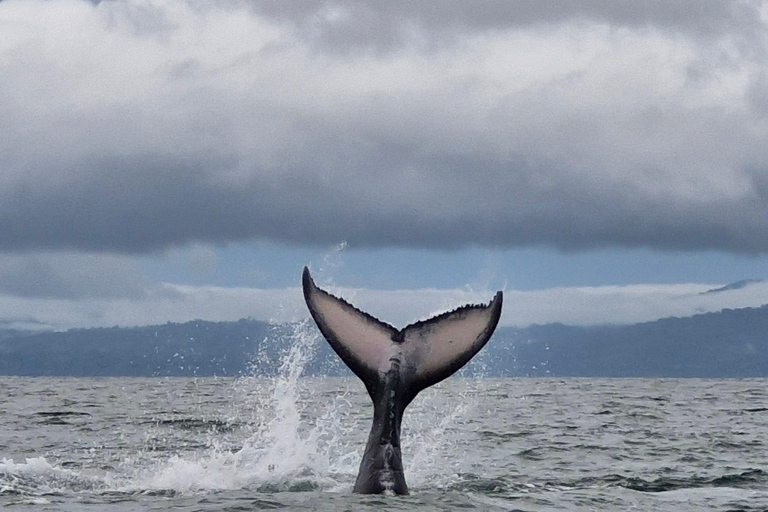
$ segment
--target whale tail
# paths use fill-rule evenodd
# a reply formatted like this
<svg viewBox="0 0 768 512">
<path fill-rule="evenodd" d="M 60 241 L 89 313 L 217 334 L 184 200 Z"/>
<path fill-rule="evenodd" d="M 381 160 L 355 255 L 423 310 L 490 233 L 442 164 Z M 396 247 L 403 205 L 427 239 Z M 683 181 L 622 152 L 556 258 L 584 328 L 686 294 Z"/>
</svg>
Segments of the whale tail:
<svg viewBox="0 0 768 512">
<path fill-rule="evenodd" d="M 489 340 L 497 325 L 501 314 L 503 296 L 500 290 L 488 305 L 467 305 L 429 319 L 411 324 L 399 330 L 356 308 L 341 298 L 336 297 L 317 287 L 305 266 L 303 273 L 303 293 L 310 312 L 318 327 L 333 349 L 352 371 L 362 380 L 375 404 L 383 389 L 386 374 L 396 367 L 403 392 L 401 410 L 422 390 L 443 380 L 462 368 Z"/>
<path fill-rule="evenodd" d="M 317 287 L 305 266 L 303 274 L 303 291 L 308 308 L 318 327 L 333 349 L 354 373 L 363 381 L 374 405 L 373 423 L 353 491 L 357 493 L 382 493 L 409 494 L 403 468 L 399 435 L 404 410 L 420 391 L 448 377 L 465 365 L 489 340 L 499 321 L 502 304 L 502 293 L 498 292 L 489 305 L 469 305 L 407 326 L 399 330 L 356 308 L 347 302 Z"/>
</svg>

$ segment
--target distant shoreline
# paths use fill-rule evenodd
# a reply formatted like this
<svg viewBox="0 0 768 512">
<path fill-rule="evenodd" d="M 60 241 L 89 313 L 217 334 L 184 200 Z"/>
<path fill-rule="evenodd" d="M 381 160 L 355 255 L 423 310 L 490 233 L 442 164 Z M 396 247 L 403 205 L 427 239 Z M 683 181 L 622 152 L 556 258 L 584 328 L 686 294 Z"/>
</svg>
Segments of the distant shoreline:
<svg viewBox="0 0 768 512">
<path fill-rule="evenodd" d="M 461 374 L 466 376 L 580 378 L 694 378 L 717 379 L 768 378 L 768 306 L 763 306 L 629 325 L 610 325 L 586 327 L 557 324 L 535 325 L 526 328 L 500 327 L 487 345 Z M 273 325 L 250 319 L 234 322 L 209 322 L 200 320 L 141 327 L 88 328 L 57 332 L 0 331 L 0 375 L 47 377 L 204 377 L 273 376 L 278 374 L 282 359 L 293 342 L 306 343 L 307 358 L 303 373 L 307 376 L 340 376 L 351 375 L 312 326 L 297 338 L 292 325 Z"/>
</svg>

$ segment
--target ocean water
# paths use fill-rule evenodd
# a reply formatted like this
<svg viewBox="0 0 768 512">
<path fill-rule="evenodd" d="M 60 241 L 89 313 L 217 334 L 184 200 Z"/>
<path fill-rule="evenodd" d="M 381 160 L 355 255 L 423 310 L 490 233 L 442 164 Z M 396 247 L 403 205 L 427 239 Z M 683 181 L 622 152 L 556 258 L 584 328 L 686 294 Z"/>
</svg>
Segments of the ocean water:
<svg viewBox="0 0 768 512">
<path fill-rule="evenodd" d="M 172 379 L 0 377 L 0 506 L 5 510 L 97 511 L 178 510 L 182 511 L 307 510 L 407 510 L 411 512 L 455 509 L 545 511 L 763 511 L 768 509 L 768 380 L 518 379 L 473 379 L 454 377 L 422 393 L 406 411 L 402 435 L 404 463 L 411 496 L 361 496 L 350 493 L 370 426 L 372 407 L 361 383 L 352 378 L 302 378 L 299 373 L 318 340 L 296 337 L 277 378 L 176 378 Z"/>
</svg>

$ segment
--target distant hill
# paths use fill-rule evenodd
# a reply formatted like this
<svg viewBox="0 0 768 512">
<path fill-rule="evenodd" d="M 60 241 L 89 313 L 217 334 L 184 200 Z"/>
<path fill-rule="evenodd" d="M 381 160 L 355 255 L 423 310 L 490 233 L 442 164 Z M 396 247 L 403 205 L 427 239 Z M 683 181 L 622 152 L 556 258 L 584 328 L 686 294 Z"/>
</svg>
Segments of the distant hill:
<svg viewBox="0 0 768 512">
<path fill-rule="evenodd" d="M 656 321 L 624 326 L 575 327 L 556 324 L 537 326 L 502 334 L 504 340 L 511 348 L 516 374 L 538 376 L 617 377 L 682 377 L 725 378 L 768 377 L 768 306 L 703 314 L 682 318 L 667 318 Z"/>
<path fill-rule="evenodd" d="M 64 332 L 39 332 L 30 335 L 16 330 L 16 336 L 0 336 L 0 374 L 38 376 L 159 376 L 206 375 L 235 375 L 243 371 L 257 350 L 275 348 L 261 342 L 274 330 L 266 323 L 250 320 L 217 323 L 198 320 L 179 324 L 173 323 L 147 327 L 74 329 Z"/>
<path fill-rule="evenodd" d="M 576 327 L 559 324 L 536 325 L 525 328 L 499 328 L 488 345 L 463 373 L 492 376 L 613 377 L 768 377 L 768 306 L 764 306 L 621 326 Z M 76 329 L 64 332 L 36 332 L 0 330 L 0 375 L 57 376 L 230 376 L 246 374 L 275 375 L 280 369 L 281 360 L 295 342 L 292 325 L 272 326 L 256 320 L 241 320 L 237 322 L 210 322 L 197 320 L 148 327 Z M 323 340 L 311 345 L 304 369 L 304 374 L 350 374 Z"/>
</svg>

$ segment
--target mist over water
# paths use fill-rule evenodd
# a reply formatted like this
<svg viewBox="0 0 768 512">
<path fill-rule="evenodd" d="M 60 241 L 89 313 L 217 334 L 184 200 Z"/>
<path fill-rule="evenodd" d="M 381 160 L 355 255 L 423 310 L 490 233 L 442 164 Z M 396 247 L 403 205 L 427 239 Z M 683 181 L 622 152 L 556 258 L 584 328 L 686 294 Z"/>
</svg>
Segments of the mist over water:
<svg viewBox="0 0 768 512">
<path fill-rule="evenodd" d="M 0 378 L 0 505 L 9 510 L 236 510 L 285 507 L 296 510 L 451 510 L 459 507 L 486 510 L 764 510 L 768 505 L 765 433 L 768 429 L 768 380 L 727 380 L 469 379 L 456 376 L 422 393 L 405 412 L 402 435 L 404 464 L 411 497 L 357 496 L 351 491 L 370 426 L 372 407 L 361 383 L 355 378 L 303 378 L 300 373 L 323 341 L 304 322 L 289 330 L 275 329 L 273 343 L 281 344 L 281 370 L 276 378 L 248 376 L 237 379 L 86 379 Z M 473 364 L 482 369 L 482 352 Z"/>
</svg>

